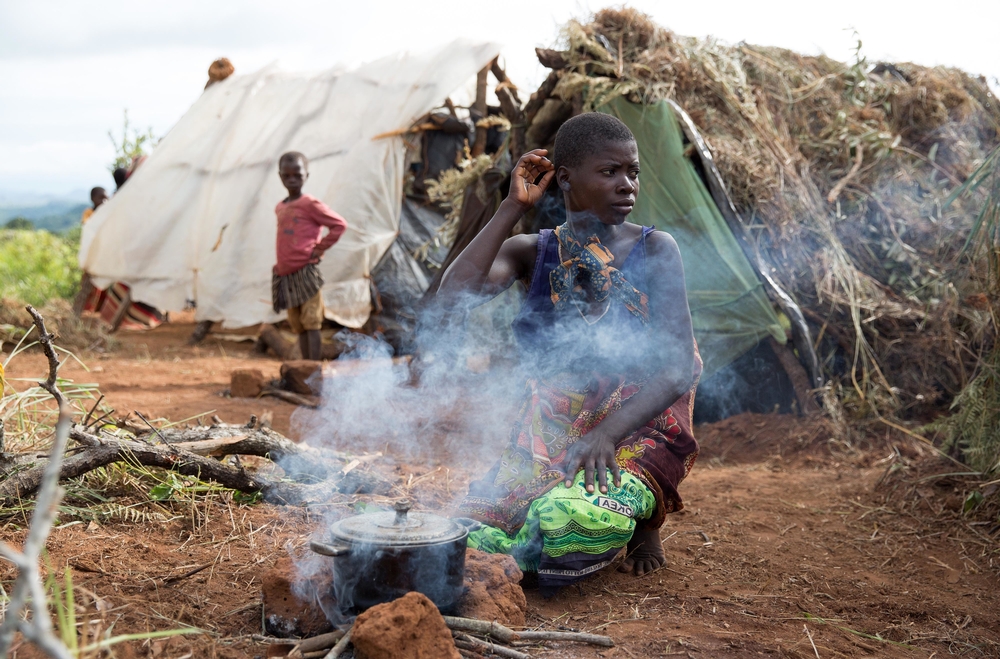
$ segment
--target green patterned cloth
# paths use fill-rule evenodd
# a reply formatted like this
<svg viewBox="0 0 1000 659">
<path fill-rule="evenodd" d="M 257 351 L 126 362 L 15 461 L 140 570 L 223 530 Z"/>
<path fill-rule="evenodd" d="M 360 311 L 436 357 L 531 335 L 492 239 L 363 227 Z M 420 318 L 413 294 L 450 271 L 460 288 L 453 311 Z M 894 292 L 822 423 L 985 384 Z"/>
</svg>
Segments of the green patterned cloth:
<svg viewBox="0 0 1000 659">
<path fill-rule="evenodd" d="M 638 519 L 650 519 L 656 507 L 655 496 L 641 480 L 627 472 L 622 471 L 620 488 L 613 485 L 610 470 L 608 475 L 609 491 L 606 495 L 595 488 L 595 493 L 588 493 L 584 485 L 584 473 L 581 469 L 570 489 L 560 483 L 534 500 L 530 505 L 525 522 L 513 537 L 496 527 L 485 525 L 469 534 L 468 546 L 485 552 L 510 554 L 524 571 L 565 577 L 582 576 L 606 566 L 631 539 Z M 581 564 L 575 570 L 573 563 Z"/>
</svg>

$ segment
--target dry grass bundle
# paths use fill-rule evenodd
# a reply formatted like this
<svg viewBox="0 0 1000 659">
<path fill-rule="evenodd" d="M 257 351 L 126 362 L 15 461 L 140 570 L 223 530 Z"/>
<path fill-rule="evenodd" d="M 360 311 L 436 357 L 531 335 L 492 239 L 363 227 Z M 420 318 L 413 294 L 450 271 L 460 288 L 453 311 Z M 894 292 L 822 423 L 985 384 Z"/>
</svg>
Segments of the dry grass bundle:
<svg viewBox="0 0 1000 659">
<path fill-rule="evenodd" d="M 990 351 L 996 331 L 988 307 L 998 291 L 985 287 L 985 256 L 962 255 L 962 245 L 984 200 L 981 194 L 968 194 L 947 208 L 948 195 L 978 168 L 1000 139 L 1000 105 L 984 80 L 950 68 L 866 62 L 858 42 L 856 61 L 848 65 L 823 56 L 805 56 L 788 50 L 681 37 L 656 25 L 643 13 L 626 8 L 600 10 L 586 24 L 574 21 L 565 27 L 559 52 L 546 52 L 558 78 L 550 95 L 579 113 L 620 94 L 639 104 L 671 98 L 684 107 L 700 128 L 757 247 L 804 309 L 814 329 L 824 366 L 848 411 L 860 416 L 873 414 L 925 417 L 940 413 L 969 382 L 982 356 Z M 544 108 L 531 118 L 548 121 L 559 112 Z M 553 136 L 555 127 L 529 134 Z"/>
<path fill-rule="evenodd" d="M 986 475 L 1000 473 L 1000 342 L 994 342 L 991 352 L 979 365 L 978 373 L 962 390 L 952 404 L 953 414 L 932 424 L 933 429 L 942 432 L 950 449 L 961 452 L 967 464 Z M 1000 147 L 997 147 L 987 159 L 953 195 L 948 201 L 982 190 L 986 197 L 982 209 L 976 218 L 963 248 L 963 254 L 980 257 L 978 261 L 986 261 L 989 270 L 988 291 L 994 299 L 1000 292 L 1000 262 L 998 258 L 1000 243 Z M 989 313 L 993 328 L 997 325 L 996 310 L 990 308 L 989 295 L 979 294 L 970 298 L 969 303 Z M 1000 496 L 995 501 L 1000 505 Z"/>
<path fill-rule="evenodd" d="M 495 164 L 493 156 L 483 154 L 475 157 L 469 155 L 459 163 L 456 168 L 446 170 L 435 180 L 430 178 L 426 182 L 428 198 L 431 202 L 436 203 L 446 210 L 445 221 L 438 230 L 433 244 L 452 244 L 456 236 L 465 194 L 468 187 L 477 183 L 486 172 Z M 430 244 L 423 247 L 429 248 Z"/>
<path fill-rule="evenodd" d="M 73 349 L 105 350 L 115 348 L 118 343 L 104 328 L 96 318 L 80 318 L 74 314 L 70 302 L 63 299 L 50 299 L 40 310 L 46 319 L 50 332 L 56 335 L 59 345 Z M 0 344 L 5 343 L 16 344 L 33 326 L 30 318 L 25 312 L 25 304 L 21 301 L 5 298 L 0 300 Z M 31 342 L 31 336 L 27 342 Z"/>
</svg>

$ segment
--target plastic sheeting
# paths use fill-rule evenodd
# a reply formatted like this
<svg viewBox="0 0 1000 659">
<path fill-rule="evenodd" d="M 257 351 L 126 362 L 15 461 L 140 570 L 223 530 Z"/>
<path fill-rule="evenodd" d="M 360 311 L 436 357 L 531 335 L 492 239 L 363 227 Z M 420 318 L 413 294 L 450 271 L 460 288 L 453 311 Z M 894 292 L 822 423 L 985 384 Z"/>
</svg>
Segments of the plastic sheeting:
<svg viewBox="0 0 1000 659">
<path fill-rule="evenodd" d="M 427 249 L 427 260 L 440 264 L 447 254 L 447 246 L 434 244 L 438 229 L 445 223 L 444 216 L 429 207 L 423 206 L 409 199 L 403 199 L 398 236 L 373 271 L 372 278 L 386 308 L 393 313 L 412 312 L 413 305 L 417 303 L 428 289 L 434 273 L 424 260 L 414 256 L 422 249 Z"/>
<path fill-rule="evenodd" d="M 677 242 L 684 265 L 686 285 L 694 332 L 704 361 L 703 380 L 735 360 L 769 335 L 784 345 L 786 336 L 761 282 L 690 160 L 684 156 L 683 133 L 671 108 L 664 102 L 648 105 L 637 105 L 620 97 L 599 109 L 620 118 L 631 130 L 637 139 L 641 167 L 639 196 L 628 221 L 668 231 Z"/>
<path fill-rule="evenodd" d="M 197 320 L 223 321 L 228 328 L 281 319 L 271 308 L 271 269 L 275 261 L 275 204 L 287 195 L 277 176 L 277 160 L 284 151 L 299 150 L 311 160 L 304 191 L 321 199 L 346 218 L 350 228 L 324 258 L 320 267 L 326 283 L 323 290 L 328 317 L 345 326 L 361 327 L 371 313 L 370 273 L 397 236 L 405 162 L 403 140 L 397 137 L 372 140 L 375 135 L 408 127 L 491 61 L 500 49 L 495 45 L 457 41 L 427 54 L 386 57 L 349 72 L 339 67 L 312 76 L 283 72 L 272 66 L 248 75 L 232 77 L 207 89 L 112 200 L 101 206 L 84 228 L 78 261 L 101 288 L 119 280 L 132 286 L 133 298 L 167 311 L 182 309 L 190 299 L 197 303 Z"/>
</svg>

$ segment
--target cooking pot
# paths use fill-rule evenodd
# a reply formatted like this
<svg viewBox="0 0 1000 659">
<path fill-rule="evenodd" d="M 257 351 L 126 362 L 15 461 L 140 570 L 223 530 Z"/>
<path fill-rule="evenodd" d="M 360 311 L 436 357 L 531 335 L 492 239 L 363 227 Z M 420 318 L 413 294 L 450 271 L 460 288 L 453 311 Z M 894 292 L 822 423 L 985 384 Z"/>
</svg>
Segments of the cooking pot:
<svg viewBox="0 0 1000 659">
<path fill-rule="evenodd" d="M 334 594 L 341 612 L 358 613 L 376 604 L 394 600 L 412 591 L 422 592 L 443 611 L 452 610 L 463 593 L 466 540 L 470 530 L 479 525 L 472 519 L 451 519 L 427 512 L 410 512 L 411 502 L 402 499 L 394 504 L 395 511 L 371 513 L 344 518 L 330 528 L 328 541 L 311 541 L 311 549 L 317 553 L 334 558 Z"/>
</svg>

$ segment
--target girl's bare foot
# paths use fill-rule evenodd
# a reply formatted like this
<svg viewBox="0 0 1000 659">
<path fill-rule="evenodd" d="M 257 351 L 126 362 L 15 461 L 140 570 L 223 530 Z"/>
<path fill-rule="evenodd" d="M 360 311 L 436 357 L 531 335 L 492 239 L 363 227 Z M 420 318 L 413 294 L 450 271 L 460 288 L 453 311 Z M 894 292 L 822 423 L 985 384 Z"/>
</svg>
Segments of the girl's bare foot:
<svg viewBox="0 0 1000 659">
<path fill-rule="evenodd" d="M 654 571 L 664 566 L 666 561 L 658 529 L 647 529 L 637 528 L 626 549 L 626 558 L 618 569 L 621 572 L 633 572 L 637 577 Z"/>
</svg>

